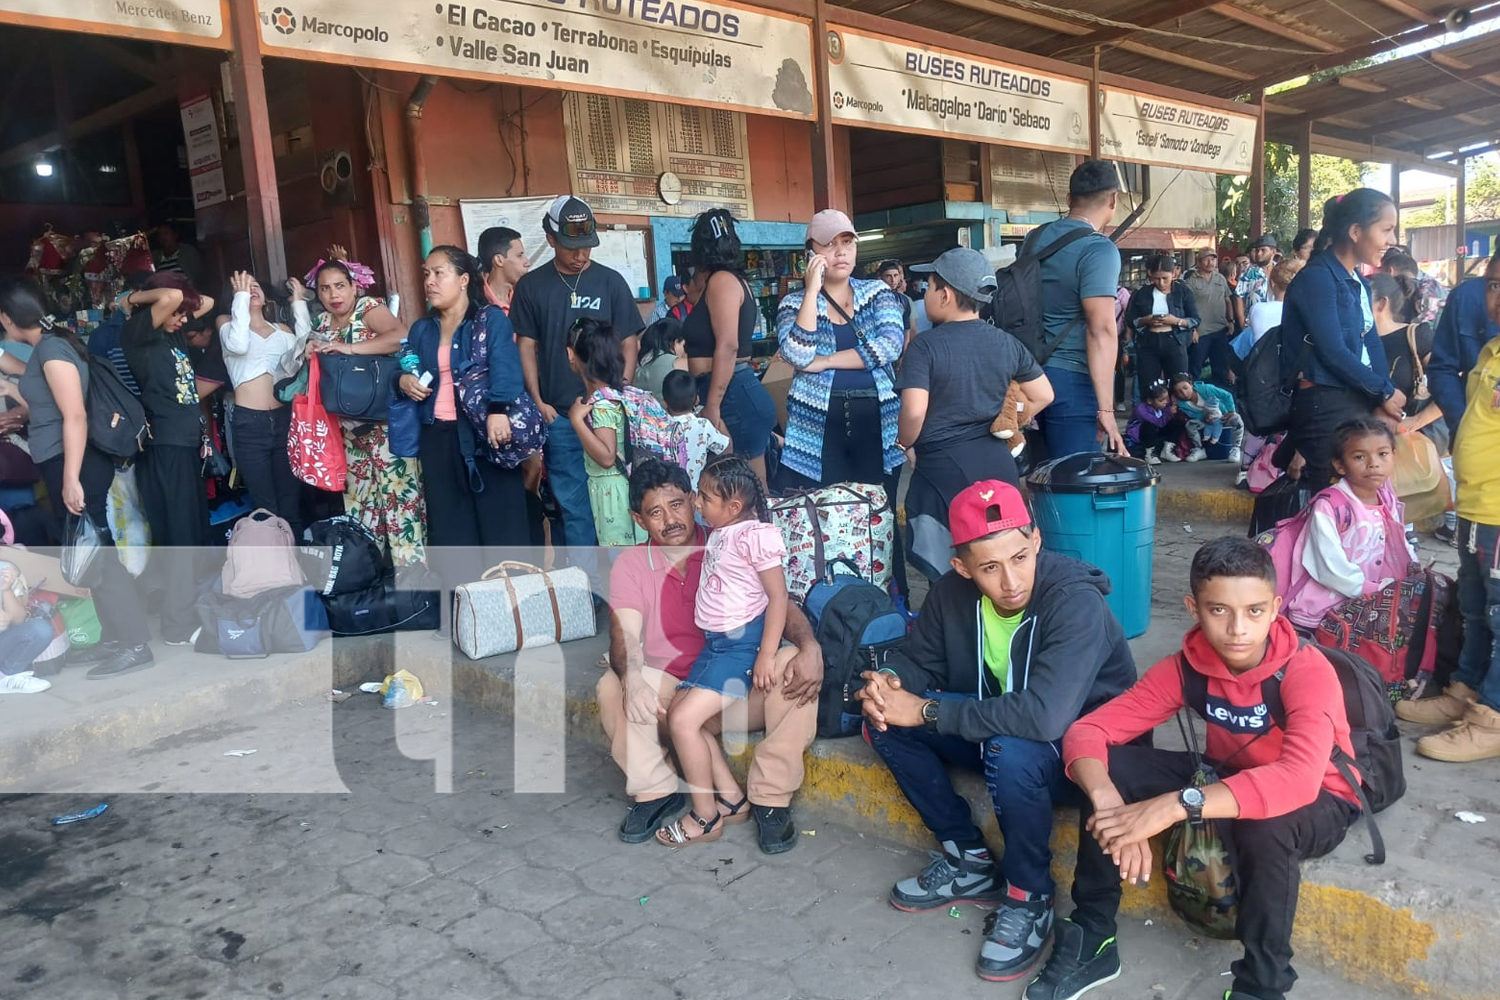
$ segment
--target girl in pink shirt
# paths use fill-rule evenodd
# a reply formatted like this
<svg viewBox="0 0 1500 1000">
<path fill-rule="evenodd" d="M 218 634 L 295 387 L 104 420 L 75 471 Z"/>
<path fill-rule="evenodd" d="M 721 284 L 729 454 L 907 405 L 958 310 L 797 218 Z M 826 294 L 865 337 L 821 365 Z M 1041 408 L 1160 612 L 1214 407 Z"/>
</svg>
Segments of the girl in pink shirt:
<svg viewBox="0 0 1500 1000">
<path fill-rule="evenodd" d="M 668 847 L 720 839 L 724 825 L 749 819 L 749 804 L 731 772 L 715 733 L 705 727 L 737 701 L 747 698 L 751 682 L 758 691 L 769 692 L 775 681 L 775 658 L 782 636 L 789 601 L 784 572 L 786 549 L 780 530 L 770 523 L 764 488 L 749 462 L 736 455 L 727 455 L 708 464 L 701 473 L 697 498 L 698 510 L 710 530 L 695 607 L 695 623 L 705 631 L 705 645 L 670 707 L 668 725 L 682 772 L 691 789 L 692 809 L 685 820 L 677 820 L 657 832 L 657 840 Z"/>
<path fill-rule="evenodd" d="M 1282 611 L 1299 629 L 1315 630 L 1326 613 L 1348 599 L 1365 597 L 1409 575 L 1416 560 L 1404 530 L 1404 507 L 1389 483 L 1394 467 L 1394 434 L 1387 425 L 1372 416 L 1345 422 L 1334 431 L 1334 468 L 1341 480 L 1316 495 L 1307 509 L 1294 520 L 1284 522 L 1275 529 L 1269 545 L 1278 570 L 1278 587 L 1284 599 Z"/>
</svg>

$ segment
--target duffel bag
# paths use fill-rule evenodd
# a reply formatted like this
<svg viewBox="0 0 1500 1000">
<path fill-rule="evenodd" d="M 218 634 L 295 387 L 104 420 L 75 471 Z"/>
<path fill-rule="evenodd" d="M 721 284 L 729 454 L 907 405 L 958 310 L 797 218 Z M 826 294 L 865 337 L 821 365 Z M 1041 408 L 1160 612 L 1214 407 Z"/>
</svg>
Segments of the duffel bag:
<svg viewBox="0 0 1500 1000">
<path fill-rule="evenodd" d="M 352 515 L 342 515 L 313 523 L 307 530 L 308 543 L 299 550 L 302 567 L 309 585 L 324 597 L 365 590 L 377 584 L 385 574 L 385 558 L 378 539 L 362 521 Z"/>
<path fill-rule="evenodd" d="M 232 658 L 264 657 L 273 653 L 297 653 L 309 651 L 329 633 L 328 619 L 322 602 L 312 590 L 304 586 L 291 586 L 265 591 L 252 597 L 235 597 L 214 589 L 200 594 L 194 606 L 201 627 L 194 649 L 202 653 L 216 653 Z"/>
<path fill-rule="evenodd" d="M 596 635 L 596 623 L 590 583 L 586 572 L 576 566 L 548 572 L 532 564 L 507 561 L 485 572 L 481 581 L 456 587 L 453 631 L 454 643 L 473 660 L 517 650 L 554 644 Z"/>
<path fill-rule="evenodd" d="M 361 636 L 403 631 L 437 631 L 441 624 L 441 587 L 434 582 L 432 589 L 407 589 L 414 581 L 402 581 L 409 586 L 398 588 L 393 577 L 389 576 L 361 591 L 324 595 L 323 602 L 327 612 L 329 626 L 334 636 Z"/>
<path fill-rule="evenodd" d="M 814 490 L 796 492 L 769 500 L 771 519 L 782 532 L 787 549 L 786 580 L 790 596 L 801 601 L 816 581 L 823 577 L 830 562 L 840 558 L 856 566 L 861 577 L 882 589 L 890 582 L 894 512 L 883 487 L 877 484 L 840 483 Z"/>
</svg>

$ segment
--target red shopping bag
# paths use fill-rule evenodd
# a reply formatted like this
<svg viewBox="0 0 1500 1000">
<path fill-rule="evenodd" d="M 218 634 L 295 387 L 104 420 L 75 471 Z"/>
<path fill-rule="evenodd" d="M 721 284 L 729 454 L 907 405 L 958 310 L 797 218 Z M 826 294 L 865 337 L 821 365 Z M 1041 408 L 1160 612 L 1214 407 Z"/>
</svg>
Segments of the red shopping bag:
<svg viewBox="0 0 1500 1000">
<path fill-rule="evenodd" d="M 337 420 L 329 415 L 321 403 L 319 387 L 319 360 L 317 354 L 310 354 L 307 390 L 293 399 L 288 448 L 291 469 L 299 479 L 320 489 L 335 492 L 344 492 L 347 467 L 341 428 Z"/>
</svg>

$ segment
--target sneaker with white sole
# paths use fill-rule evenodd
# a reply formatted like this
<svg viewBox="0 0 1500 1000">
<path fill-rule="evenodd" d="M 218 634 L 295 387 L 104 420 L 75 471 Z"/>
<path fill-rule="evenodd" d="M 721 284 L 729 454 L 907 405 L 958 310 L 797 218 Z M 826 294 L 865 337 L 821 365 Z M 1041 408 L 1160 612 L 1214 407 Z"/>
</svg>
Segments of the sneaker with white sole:
<svg viewBox="0 0 1500 1000">
<path fill-rule="evenodd" d="M 1243 459 L 1242 449 L 1235 447 L 1230 449 L 1225 461 L 1231 463 L 1238 465 L 1242 463 Z"/>
<path fill-rule="evenodd" d="M 1166 462 L 1173 463 L 1177 463 L 1183 460 L 1178 456 L 1175 445 L 1164 445 L 1161 454 L 1161 459 Z"/>
<path fill-rule="evenodd" d="M 994 982 L 1003 982 L 1020 978 L 1036 964 L 1053 930 L 1054 914 L 1050 896 L 1020 893 L 1024 898 L 1017 899 L 1017 890 L 1010 890 L 999 908 L 987 917 L 984 926 L 985 939 L 976 963 L 976 974 L 982 979 Z"/>
<path fill-rule="evenodd" d="M 1057 921 L 1053 950 L 1040 975 L 1029 984 L 1024 993 L 1025 1000 L 1075 1000 L 1091 990 L 1119 977 L 1121 969 L 1115 938 L 1111 937 L 1092 949 L 1088 948 L 1084 930 L 1069 919 Z"/>
<path fill-rule="evenodd" d="M 944 852 L 930 852 L 930 861 L 917 876 L 897 882 L 890 892 L 891 906 L 906 912 L 921 912 L 964 902 L 997 903 L 1004 893 L 990 851 L 964 850 L 961 855 L 950 840 L 944 843 Z"/>
<path fill-rule="evenodd" d="M 50 681 L 35 677 L 31 671 L 26 671 L 7 675 L 0 675 L 0 694 L 31 694 L 44 692 L 52 686 Z"/>
<path fill-rule="evenodd" d="M 1201 447 L 1193 449 L 1186 457 L 1185 461 L 1192 463 L 1199 462 L 1206 458 L 1206 450 Z"/>
</svg>

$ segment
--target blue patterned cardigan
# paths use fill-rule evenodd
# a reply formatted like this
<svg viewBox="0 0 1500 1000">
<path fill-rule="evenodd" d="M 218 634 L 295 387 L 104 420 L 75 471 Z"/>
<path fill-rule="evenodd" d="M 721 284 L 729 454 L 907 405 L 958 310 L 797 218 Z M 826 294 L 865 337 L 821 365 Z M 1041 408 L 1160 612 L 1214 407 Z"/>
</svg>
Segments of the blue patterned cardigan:
<svg viewBox="0 0 1500 1000">
<path fill-rule="evenodd" d="M 854 300 L 853 321 L 859 336 L 856 348 L 873 374 L 880 407 L 884 470 L 887 474 L 904 463 L 904 455 L 896 446 L 899 399 L 894 390 L 892 365 L 900 358 L 904 345 L 903 309 L 894 293 L 881 281 L 850 279 Z M 788 428 L 781 462 L 803 476 L 822 482 L 821 458 L 834 370 L 813 373 L 797 372 L 787 395 Z M 836 342 L 826 298 L 820 295 L 817 304 L 817 329 L 813 333 L 797 328 L 796 321 L 805 293 L 798 289 L 781 300 L 776 321 L 781 355 L 798 370 L 818 357 L 836 353 Z"/>
</svg>

